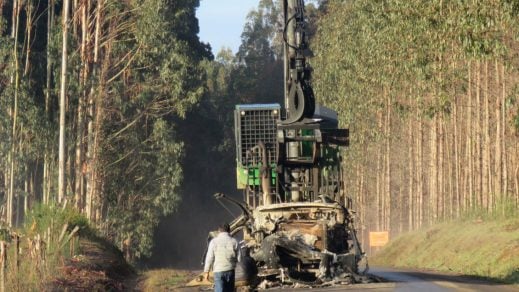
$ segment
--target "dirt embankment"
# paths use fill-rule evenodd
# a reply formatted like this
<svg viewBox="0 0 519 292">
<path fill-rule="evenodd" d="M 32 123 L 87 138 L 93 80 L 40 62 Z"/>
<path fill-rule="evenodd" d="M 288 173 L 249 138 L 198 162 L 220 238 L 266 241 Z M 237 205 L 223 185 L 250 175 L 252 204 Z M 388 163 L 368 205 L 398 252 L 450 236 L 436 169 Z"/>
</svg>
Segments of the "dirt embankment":
<svg viewBox="0 0 519 292">
<path fill-rule="evenodd" d="M 453 272 L 480 277 L 489 278 L 500 281 L 519 284 L 519 218 L 499 221 L 495 220 L 490 221 L 474 220 L 446 223 L 437 225 L 421 230 L 405 234 L 393 240 L 383 249 L 369 260 L 371 265 L 426 269 Z"/>
<path fill-rule="evenodd" d="M 133 291 L 137 283 L 137 275 L 133 268 L 126 262 L 121 252 L 111 245 L 105 242 L 101 239 L 81 239 L 79 254 L 65 261 L 62 266 L 58 269 L 56 277 L 51 280 L 48 287 L 50 291 Z"/>
</svg>

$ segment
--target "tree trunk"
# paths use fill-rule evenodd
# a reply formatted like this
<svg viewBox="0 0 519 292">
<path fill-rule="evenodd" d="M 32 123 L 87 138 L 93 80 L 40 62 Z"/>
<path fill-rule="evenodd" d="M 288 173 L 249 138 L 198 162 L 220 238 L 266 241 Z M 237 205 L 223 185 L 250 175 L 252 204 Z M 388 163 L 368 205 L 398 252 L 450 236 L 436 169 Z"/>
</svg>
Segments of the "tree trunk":
<svg viewBox="0 0 519 292">
<path fill-rule="evenodd" d="M 454 192 L 456 201 L 455 210 L 456 218 L 459 218 L 460 214 L 461 203 L 460 202 L 461 198 L 460 193 L 462 182 L 460 168 L 460 151 L 459 146 L 462 142 L 462 137 L 459 137 L 458 132 L 458 113 L 457 98 L 458 97 L 454 96 L 453 113 L 453 137 L 452 137 L 454 144 Z"/>
<path fill-rule="evenodd" d="M 62 32 L 62 54 L 61 75 L 60 98 L 59 134 L 59 165 L 58 188 L 58 202 L 62 203 L 65 198 L 66 183 L 65 178 L 66 163 L 65 133 L 66 98 L 67 68 L 68 50 L 67 46 L 68 38 L 68 21 L 70 0 L 64 0 L 63 5 Z"/>
<path fill-rule="evenodd" d="M 51 119 L 50 115 L 51 95 L 51 90 L 52 82 L 51 84 L 52 66 L 53 62 L 51 53 L 51 49 L 50 44 L 52 39 L 52 35 L 54 19 L 54 0 L 49 0 L 49 3 L 47 11 L 47 43 L 46 54 L 47 58 L 46 71 L 46 79 L 45 102 L 45 109 L 46 115 L 49 120 Z"/>
<path fill-rule="evenodd" d="M 517 162 L 517 156 L 518 158 L 517 151 L 516 152 L 516 167 L 514 173 L 515 195 L 514 193 L 514 195 L 515 199 L 514 199 L 516 206 L 519 205 L 519 165 Z"/>
<path fill-rule="evenodd" d="M 414 161 L 415 155 L 414 153 L 415 149 L 414 145 L 413 124 L 414 126 L 413 119 L 409 116 L 408 127 L 409 150 L 408 165 L 408 206 L 407 210 L 408 214 L 408 231 L 414 230 L 414 219 L 413 221 L 414 216 L 413 212 L 415 207 L 414 198 L 413 191 L 414 193 L 414 177 L 416 171 L 414 167 Z"/>
<path fill-rule="evenodd" d="M 81 56 L 82 68 L 80 76 L 80 83 L 82 91 L 79 97 L 77 113 L 77 131 L 76 150 L 75 173 L 75 200 L 77 210 L 83 210 L 84 192 L 84 177 L 83 173 L 84 153 L 84 133 L 85 129 L 84 107 L 87 97 L 86 81 L 88 77 L 88 62 L 86 54 L 87 54 L 88 32 L 88 22 L 89 0 L 83 0 L 81 7 Z"/>
<path fill-rule="evenodd" d="M 0 0 L 0 15 L 3 15 L 3 9 L 5 2 L 4 4 L 4 0 Z M 3 32 L 4 30 L 3 24 L 2 26 L 0 23 L 0 31 Z"/>
<path fill-rule="evenodd" d="M 483 198 L 482 185 L 483 179 L 482 160 L 482 155 L 481 130 L 481 65 L 480 61 L 476 61 L 476 103 L 475 107 L 476 115 L 476 123 L 475 127 L 476 135 L 475 134 L 476 139 L 475 143 L 476 153 L 476 165 L 475 169 L 476 173 L 476 185 L 477 203 L 478 207 L 483 207 Z"/>
<path fill-rule="evenodd" d="M 403 233 L 404 212 L 404 195 L 403 186 L 401 183 L 399 186 L 399 192 L 398 196 L 399 200 L 398 207 L 399 205 L 398 216 L 398 232 L 399 234 Z"/>
<path fill-rule="evenodd" d="M 25 177 L 24 188 L 25 193 L 24 197 L 23 212 L 23 218 L 25 218 L 26 214 L 28 213 L 29 207 L 29 183 L 30 179 L 28 174 L 26 178 Z M 22 220 L 24 221 L 26 220 Z"/>
<path fill-rule="evenodd" d="M 437 143 L 438 152 L 437 161 L 438 172 L 437 177 L 438 177 L 437 190 L 437 212 L 438 214 L 437 219 L 444 219 L 445 215 L 444 202 L 445 204 L 445 197 L 444 162 L 444 119 L 443 114 L 444 113 L 440 112 L 437 122 L 437 130 L 438 134 Z"/>
<path fill-rule="evenodd" d="M 361 200 L 359 208 L 360 214 L 361 212 L 359 225 L 361 230 L 362 236 L 362 246 L 364 251 L 366 251 L 366 218 L 367 204 L 368 202 L 367 197 L 364 190 L 364 175 L 365 171 L 363 166 L 361 166 L 360 173 L 360 186 L 359 193 L 361 197 Z"/>
<path fill-rule="evenodd" d="M 110 59 L 113 39 L 109 39 L 105 46 L 103 61 L 100 68 L 99 85 L 100 83 L 96 102 L 97 106 L 95 127 L 94 148 L 94 173 L 93 175 L 94 183 L 93 199 L 96 205 L 94 210 L 95 214 L 95 222 L 102 222 L 106 213 L 106 200 L 102 197 L 103 189 L 102 179 L 99 178 L 99 182 L 97 182 L 99 173 L 97 167 L 98 162 L 97 160 L 98 150 L 102 136 L 102 122 L 104 119 L 104 106 L 103 102 L 105 99 L 106 76 L 110 69 Z"/>
<path fill-rule="evenodd" d="M 385 205 L 382 207 L 385 211 L 385 219 L 386 221 L 385 230 L 389 232 L 391 229 L 391 173 L 391 126 L 391 99 L 390 94 L 386 90 L 385 94 L 387 98 L 387 106 L 386 113 L 387 111 L 386 122 L 386 129 L 385 133 L 386 141 L 386 153 L 385 157 L 386 161 L 385 170 Z"/>
<path fill-rule="evenodd" d="M 491 212 L 492 206 L 491 189 L 490 156 L 490 127 L 489 123 L 490 121 L 489 98 L 489 90 L 488 61 L 485 61 L 484 66 L 484 107 L 484 114 L 485 112 L 483 127 L 484 133 L 483 156 L 483 164 L 482 168 L 483 180 L 482 186 L 483 200 L 484 208 Z"/>
<path fill-rule="evenodd" d="M 502 157 L 503 181 L 503 196 L 508 199 L 508 159 L 508 155 L 506 149 L 506 145 L 505 141 L 506 137 L 506 95 L 507 97 L 506 87 L 505 64 L 502 62 L 501 67 L 502 84 L 501 105 L 501 141 L 502 139 L 501 148 Z"/>
<path fill-rule="evenodd" d="M 382 183 L 383 179 L 382 168 L 382 145 L 380 141 L 378 146 L 379 150 L 377 152 L 377 156 L 376 187 L 376 208 L 377 214 L 376 219 L 377 217 L 376 226 L 378 232 L 383 229 L 382 222 L 382 209 L 381 205 L 382 199 Z M 382 114 L 379 110 L 378 117 L 378 128 L 382 130 Z"/>
<path fill-rule="evenodd" d="M 437 211 L 436 199 L 437 193 L 437 183 L 438 173 L 437 164 L 438 166 L 437 157 L 437 115 L 435 115 L 431 123 L 430 128 L 429 147 L 430 151 L 429 170 L 429 197 L 428 208 L 429 212 L 428 219 L 428 224 L 431 225 L 436 221 Z"/>
<path fill-rule="evenodd" d="M 27 39 L 26 48 L 26 58 L 24 70 L 24 76 L 27 76 L 29 72 L 30 66 L 30 58 L 32 42 L 32 35 L 33 19 L 34 21 L 33 15 L 33 11 L 34 7 L 31 1 L 27 1 L 26 6 L 25 4 L 26 16 L 26 41 Z"/>
<path fill-rule="evenodd" d="M 474 146 L 473 139 L 475 132 L 473 128 L 472 121 L 473 111 L 472 88 L 472 68 L 470 60 L 468 66 L 468 84 L 468 100 L 469 98 L 468 115 L 467 130 L 466 132 L 468 136 L 467 139 L 467 149 L 468 147 L 467 156 L 467 160 L 469 164 L 469 168 L 467 169 L 468 183 L 468 205 L 470 209 L 473 209 L 475 205 L 475 186 L 474 188 L 475 167 Z"/>
<path fill-rule="evenodd" d="M 7 202 L 7 222 L 9 227 L 13 226 L 14 205 L 15 187 L 15 179 L 17 166 L 15 161 L 16 159 L 17 135 L 18 135 L 17 130 L 18 125 L 17 122 L 18 119 L 19 87 L 20 80 L 18 48 L 19 20 L 21 5 L 18 1 L 15 1 L 13 8 L 14 15 L 13 16 L 13 29 L 14 45 L 13 49 L 14 61 L 14 102 L 12 112 L 12 130 L 11 135 L 12 135 L 10 156 L 10 181 Z"/>
<path fill-rule="evenodd" d="M 451 149 L 446 145 L 453 145 L 456 138 L 450 135 L 448 135 L 449 131 L 447 124 L 444 124 L 444 131 L 443 129 L 444 137 L 444 142 L 443 144 L 445 148 L 446 158 L 445 165 L 446 169 L 445 184 L 446 184 L 445 188 L 448 194 L 445 195 L 444 200 L 444 218 L 452 219 L 454 212 L 454 181 L 453 181 L 455 170 L 454 172 L 455 165 Z M 453 141 L 450 141 L 451 136 Z"/>
<path fill-rule="evenodd" d="M 96 111 L 96 92 L 92 87 L 88 96 L 88 113 L 89 117 L 87 127 L 87 156 L 86 179 L 86 202 L 85 206 L 87 218 L 93 220 L 95 207 L 94 204 L 94 199 L 96 195 L 96 183 L 95 172 L 96 168 L 97 134 L 96 129 L 98 129 L 97 124 L 100 112 Z M 103 6 L 103 0 L 98 0 L 96 9 L 95 18 L 94 46 L 93 59 L 93 75 L 101 79 L 98 75 L 100 47 L 101 27 L 102 23 L 101 19 Z M 99 91 L 97 95 L 101 94 Z"/>
<path fill-rule="evenodd" d="M 421 228 L 423 226 L 424 214 L 424 181 L 423 158 L 424 158 L 423 151 L 423 118 L 419 112 L 419 120 L 418 124 L 419 126 L 417 142 L 417 172 L 418 178 L 417 182 L 418 196 L 418 224 L 417 228 Z"/>
<path fill-rule="evenodd" d="M 494 179 L 494 189 L 493 191 L 496 197 L 496 202 L 502 202 L 503 198 L 502 185 L 503 185 L 502 176 L 502 162 L 501 145 L 504 141 L 501 140 L 501 116 L 500 118 L 501 110 L 501 99 L 499 98 L 499 94 L 496 94 L 495 113 L 496 120 L 495 121 L 496 128 L 495 135 L 495 146 L 494 150 L 495 154 L 494 171 L 495 178 Z M 499 63 L 495 59 L 495 67 L 496 89 L 497 93 L 501 82 L 503 82 L 500 77 Z"/>
<path fill-rule="evenodd" d="M 50 106 L 52 102 L 51 98 L 52 82 L 51 84 L 52 66 L 52 58 L 50 45 L 51 41 L 53 28 L 54 18 L 54 0 L 49 0 L 47 12 L 47 31 L 46 66 L 46 78 L 45 101 L 45 115 L 48 121 L 52 120 Z M 50 171 L 51 157 L 49 157 L 50 148 L 47 144 L 44 155 L 43 176 L 43 203 L 48 204 L 50 200 L 50 195 L 49 190 L 51 186 L 51 178 Z"/>
<path fill-rule="evenodd" d="M 18 227 L 19 225 L 20 227 L 20 222 L 21 218 L 20 209 L 21 204 L 20 203 L 22 192 L 18 192 L 15 197 L 16 199 L 16 203 L 14 207 L 15 216 L 14 220 L 15 218 L 14 226 Z M 23 151 L 22 146 L 23 148 L 24 141 L 21 139 L 17 139 L 18 147 L 18 151 L 15 152 L 21 152 Z M 20 133 L 23 133 L 23 121 L 20 125 Z M 26 181 L 26 180 L 27 179 L 23 180 Z M 17 168 L 19 167 L 18 165 Z M 26 195 L 25 193 L 24 196 Z"/>
<path fill-rule="evenodd" d="M 19 0 L 13 0 L 12 20 L 11 38 L 15 38 L 17 26 L 18 26 L 18 14 L 19 8 L 18 10 Z"/>
</svg>

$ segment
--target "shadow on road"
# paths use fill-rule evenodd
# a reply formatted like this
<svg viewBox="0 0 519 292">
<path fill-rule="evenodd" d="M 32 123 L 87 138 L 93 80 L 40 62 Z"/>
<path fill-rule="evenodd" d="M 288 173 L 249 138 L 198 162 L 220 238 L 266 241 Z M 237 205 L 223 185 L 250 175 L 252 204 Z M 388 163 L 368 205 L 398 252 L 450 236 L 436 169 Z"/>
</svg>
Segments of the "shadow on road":
<svg viewBox="0 0 519 292">
<path fill-rule="evenodd" d="M 431 291 L 457 291 L 461 290 L 482 291 L 518 291 L 516 286 L 505 284 L 492 278 L 486 278 L 455 274 L 449 274 L 430 271 L 422 271 L 387 268 L 371 268 L 370 273 L 387 281 L 397 283 L 395 291 L 416 291 L 416 289 Z"/>
</svg>

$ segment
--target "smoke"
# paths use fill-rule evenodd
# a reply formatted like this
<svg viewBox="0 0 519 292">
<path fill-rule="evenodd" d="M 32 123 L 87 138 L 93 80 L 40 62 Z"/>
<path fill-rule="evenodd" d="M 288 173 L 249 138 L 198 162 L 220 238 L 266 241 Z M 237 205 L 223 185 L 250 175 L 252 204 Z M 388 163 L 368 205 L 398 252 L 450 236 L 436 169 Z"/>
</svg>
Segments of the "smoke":
<svg viewBox="0 0 519 292">
<path fill-rule="evenodd" d="M 163 219 L 155 233 L 155 247 L 153 251 L 153 255 L 149 260 L 148 265 L 154 267 L 169 267 L 185 269 L 200 269 L 202 259 L 207 243 L 207 236 L 209 231 L 216 230 L 218 226 L 223 222 L 230 222 L 233 218 L 223 207 L 216 202 L 212 195 L 217 190 L 208 186 L 203 189 L 196 191 L 184 197 L 177 213 Z M 236 208 L 230 208 L 237 215 L 239 214 Z"/>
<path fill-rule="evenodd" d="M 184 180 L 182 191 L 182 201 L 175 213 L 162 219 L 154 234 L 154 247 L 152 256 L 142 263 L 151 268 L 166 267 L 185 269 L 199 269 L 207 244 L 207 236 L 210 231 L 215 230 L 222 223 L 231 221 L 240 214 L 239 209 L 233 205 L 223 203 L 234 215 L 233 217 L 212 195 L 218 191 L 242 201 L 241 191 L 236 189 L 235 154 L 234 147 L 220 147 L 226 139 L 230 141 L 232 135 L 224 133 L 224 128 L 213 119 L 195 111 L 189 114 L 185 120 L 178 122 L 178 133 L 185 144 L 185 157 L 183 162 Z"/>
</svg>

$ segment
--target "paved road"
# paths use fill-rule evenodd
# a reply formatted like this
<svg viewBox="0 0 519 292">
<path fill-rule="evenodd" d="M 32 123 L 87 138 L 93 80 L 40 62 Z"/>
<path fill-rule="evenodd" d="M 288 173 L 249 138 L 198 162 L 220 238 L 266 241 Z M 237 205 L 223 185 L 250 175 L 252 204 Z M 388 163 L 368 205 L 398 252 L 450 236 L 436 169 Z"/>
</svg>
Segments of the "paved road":
<svg viewBox="0 0 519 292">
<path fill-rule="evenodd" d="M 422 292 L 451 291 L 506 291 L 519 291 L 519 286 L 507 285 L 480 280 L 465 276 L 452 274 L 444 274 L 433 272 L 428 272 L 405 270 L 393 269 L 371 268 L 370 273 L 390 281 L 396 285 L 391 291 L 418 291 Z"/>
<path fill-rule="evenodd" d="M 299 292 L 306 291 L 321 291 L 325 292 L 334 291 L 346 291 L 350 292 L 357 291 L 378 291 L 387 292 L 391 291 L 408 292 L 416 292 L 414 291 L 424 292 L 463 291 L 463 292 L 476 291 L 481 291 L 485 292 L 496 291 L 519 291 L 519 286 L 507 285 L 480 280 L 465 276 L 451 274 L 451 275 L 432 272 L 393 269 L 371 268 L 369 273 L 386 280 L 388 282 L 365 284 L 358 284 L 347 286 L 306 289 L 271 289 L 266 291 L 295 291 Z"/>
<path fill-rule="evenodd" d="M 315 292 L 346 291 L 350 292 L 357 291 L 376 291 L 387 292 L 391 291 L 408 292 L 432 292 L 455 291 L 469 292 L 470 291 L 481 291 L 485 292 L 496 291 L 515 291 L 519 292 L 519 286 L 507 285 L 480 280 L 465 276 L 452 274 L 444 274 L 433 272 L 418 271 L 398 269 L 371 268 L 369 273 L 386 280 L 388 282 L 364 284 L 358 284 L 346 286 L 308 289 L 303 288 L 297 289 L 270 289 L 262 291 L 294 291 L 298 292 L 309 291 Z M 198 287 L 189 289 L 182 289 L 176 290 L 181 292 L 201 291 Z"/>
</svg>

